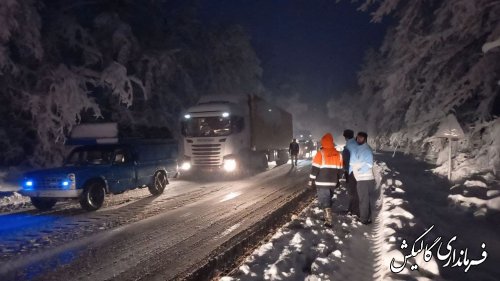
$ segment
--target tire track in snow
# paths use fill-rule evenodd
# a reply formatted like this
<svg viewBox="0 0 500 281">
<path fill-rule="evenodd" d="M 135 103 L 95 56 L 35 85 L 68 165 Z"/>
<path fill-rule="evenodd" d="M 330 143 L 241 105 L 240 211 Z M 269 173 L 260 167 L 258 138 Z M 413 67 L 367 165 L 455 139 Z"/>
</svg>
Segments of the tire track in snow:
<svg viewBox="0 0 500 281">
<path fill-rule="evenodd" d="M 165 211 L 172 210 L 196 201 L 218 191 L 228 187 L 228 184 L 211 188 L 198 189 L 181 194 L 169 197 L 168 192 L 158 197 L 149 195 L 141 200 L 131 202 L 118 208 L 104 208 L 96 212 L 87 212 L 79 210 L 59 211 L 55 211 L 49 216 L 44 213 L 36 215 L 31 225 L 21 225 L 11 231 L 7 228 L 0 241 L 0 262 L 5 261 L 10 261 L 13 257 L 31 254 L 56 247 L 67 242 L 110 229 L 151 217 Z M 79 214 L 73 216 L 75 212 Z M 18 215 L 16 213 L 14 220 Z M 31 219 L 29 216 L 25 219 Z M 45 219 L 47 223 L 43 222 Z"/>
<path fill-rule="evenodd" d="M 291 197 L 282 195 L 292 193 L 292 187 L 288 185 L 294 178 L 283 179 L 285 170 L 281 167 L 274 171 L 269 171 L 265 173 L 244 181 L 243 188 L 240 183 L 236 188 L 230 187 L 234 182 L 225 183 L 222 187 L 213 189 L 209 193 L 204 192 L 184 194 L 186 201 L 181 203 L 177 197 L 175 200 L 166 198 L 156 199 L 148 203 L 134 202 L 127 205 L 127 210 L 113 208 L 94 213 L 79 216 L 76 224 L 87 225 L 93 221 L 101 222 L 116 219 L 123 226 L 95 234 L 90 238 L 74 237 L 75 243 L 71 245 L 61 245 L 61 252 L 66 248 L 76 248 L 90 244 L 100 245 L 116 254 L 103 252 L 99 253 L 100 247 L 96 247 L 71 265 L 66 265 L 62 270 L 43 276 L 41 280 L 59 280 L 68 278 L 82 280 L 95 279 L 98 271 L 104 275 L 98 280 L 115 279 L 137 279 L 134 270 L 138 272 L 151 264 L 154 268 L 163 270 L 170 265 L 169 261 L 181 260 L 181 257 L 188 256 L 192 259 L 197 256 L 197 249 L 203 249 L 208 257 L 212 250 L 213 243 L 207 243 L 207 237 L 216 237 L 233 225 L 240 223 L 242 225 L 226 236 L 217 239 L 216 243 L 221 244 L 239 233 L 256 219 L 256 215 L 272 212 L 276 205 L 287 201 Z M 227 206 L 213 210 L 209 208 L 221 199 L 226 190 L 233 192 L 244 189 L 244 195 L 222 202 Z M 74 222 L 62 224 L 58 229 L 62 234 L 67 226 L 68 234 L 72 232 Z M 78 271 L 86 267 L 90 264 L 97 265 L 90 271 L 93 278 L 88 278 L 88 271 Z M 158 224 L 152 229 L 137 229 L 137 225 L 151 225 Z M 125 236 L 120 232 L 130 226 L 131 236 Z M 171 204 L 169 209 L 162 209 L 158 204 Z M 183 244 L 192 246 L 176 251 L 177 247 Z M 210 212 L 196 210 L 196 206 L 202 206 Z M 147 209 L 147 215 L 141 214 L 143 208 Z M 263 192 L 262 188 L 268 188 L 272 189 Z M 213 222 L 207 226 L 203 224 L 207 222 Z M 136 220 L 136 226 L 132 227 L 134 220 Z M 118 259 L 108 258 L 116 255 Z M 40 251 L 41 256 L 48 254 Z M 115 241 L 108 245 L 106 241 Z M 205 188 L 204 191 L 208 191 L 212 188 Z M 106 229 L 114 227 L 107 225 Z M 192 228 L 198 224 L 202 226 Z M 170 216 L 164 215 L 168 212 Z M 167 257 L 163 259 L 158 257 Z"/>
<path fill-rule="evenodd" d="M 358 227 L 348 228 L 349 232 L 343 244 L 339 245 L 339 249 L 342 253 L 342 257 L 339 264 L 335 268 L 331 275 L 334 280 L 356 280 L 363 281 L 382 280 L 380 273 L 380 239 L 380 219 L 378 211 L 374 221 L 371 225 L 363 225 L 360 223 L 352 222 L 350 217 L 343 216 L 337 220 L 337 224 L 350 223 Z M 337 232 L 339 232 L 337 227 Z"/>
<path fill-rule="evenodd" d="M 241 261 L 229 274 L 234 277 L 223 278 L 226 280 L 348 280 L 382 280 L 381 239 L 381 217 L 379 212 L 375 213 L 373 224 L 368 226 L 356 222 L 350 217 L 342 214 L 348 200 L 345 187 L 341 187 L 334 190 L 334 229 L 325 228 L 321 219 L 323 212 L 317 205 L 317 201 L 313 202 L 296 217 L 277 232 L 267 241 Z"/>
</svg>

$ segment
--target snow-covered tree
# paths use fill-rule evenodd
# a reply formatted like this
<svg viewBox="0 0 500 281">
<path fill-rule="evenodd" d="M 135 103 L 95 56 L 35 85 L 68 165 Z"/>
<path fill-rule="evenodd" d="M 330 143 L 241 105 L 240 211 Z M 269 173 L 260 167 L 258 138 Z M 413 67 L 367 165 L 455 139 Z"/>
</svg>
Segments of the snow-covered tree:
<svg viewBox="0 0 500 281">
<path fill-rule="evenodd" d="M 264 91 L 260 81 L 262 74 L 262 70 L 260 66 L 260 62 L 250 44 L 249 38 L 240 26 L 233 26 L 219 30 L 210 33 L 209 40 L 210 57 L 208 74 L 211 78 L 210 92 L 220 94 L 229 94 L 242 95 L 251 93 L 256 94 Z"/>
<path fill-rule="evenodd" d="M 1 107 L 0 133 L 2 137 L 0 153 L 0 164 L 15 164 L 24 159 L 32 159 L 32 164 L 43 165 L 60 162 L 63 151 L 62 142 L 72 127 L 80 122 L 115 121 L 127 126 L 132 132 L 149 124 L 170 131 L 177 131 L 178 117 L 182 109 L 193 104 L 202 95 L 210 93 L 222 93 L 239 94 L 259 91 L 261 71 L 258 60 L 243 30 L 238 27 L 220 27 L 210 30 L 201 25 L 196 18 L 195 7 L 191 1 L 158 0 L 140 1 L 126 0 L 122 1 L 104 0 L 100 1 L 24 0 L 0 0 L 0 101 L 9 107 Z"/>
<path fill-rule="evenodd" d="M 368 0 L 361 9 L 373 9 L 372 13 L 374 21 L 380 20 L 385 16 L 391 13 L 397 23 L 389 30 L 378 53 L 368 53 L 366 63 L 360 74 L 359 82 L 362 90 L 364 100 L 369 100 L 372 105 L 367 114 L 373 129 L 379 137 L 396 141 L 404 140 L 414 151 L 429 152 L 431 147 L 424 141 L 433 134 L 441 120 L 450 112 L 454 112 L 462 126 L 466 129 L 468 138 L 460 144 L 459 150 L 477 158 L 487 146 L 491 145 L 490 141 L 482 138 L 495 128 L 500 113 L 498 109 L 499 92 L 500 52 L 482 53 L 482 46 L 487 42 L 497 39 L 500 32 L 500 2 L 494 0 L 418 1 L 404 1 L 392 0 L 374 1 Z M 488 169 L 498 170 L 500 163 L 497 159 L 494 166 Z M 476 143 L 477 147 L 471 147 L 471 143 Z"/>
</svg>

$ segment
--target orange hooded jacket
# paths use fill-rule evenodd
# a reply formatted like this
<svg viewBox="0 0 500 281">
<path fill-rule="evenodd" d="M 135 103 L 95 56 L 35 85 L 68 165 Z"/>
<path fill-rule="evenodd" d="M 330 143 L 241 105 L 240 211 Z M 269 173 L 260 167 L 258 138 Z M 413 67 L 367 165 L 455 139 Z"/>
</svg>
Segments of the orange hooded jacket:
<svg viewBox="0 0 500 281">
<path fill-rule="evenodd" d="M 318 151 L 313 160 L 311 172 L 310 179 L 315 181 L 316 186 L 335 186 L 337 183 L 339 178 L 343 172 L 343 164 L 342 155 L 335 149 L 333 137 L 329 132 L 322 137 L 321 142 L 321 147 Z"/>
</svg>

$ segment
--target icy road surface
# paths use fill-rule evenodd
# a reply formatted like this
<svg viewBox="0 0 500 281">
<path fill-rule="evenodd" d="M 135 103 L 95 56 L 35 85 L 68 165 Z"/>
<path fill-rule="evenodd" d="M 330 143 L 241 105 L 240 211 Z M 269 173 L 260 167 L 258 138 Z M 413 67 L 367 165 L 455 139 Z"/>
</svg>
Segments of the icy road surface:
<svg viewBox="0 0 500 281">
<path fill-rule="evenodd" d="M 75 203 L 58 203 L 53 211 L 45 212 L 34 210 L 0 215 L 0 280 L 165 280 L 182 278 L 207 261 L 208 257 L 223 251 L 223 243 L 251 226 L 304 191 L 311 162 L 302 161 L 296 169 L 287 164 L 253 176 L 233 181 L 201 182 L 180 180 L 172 181 L 162 196 L 154 197 L 145 189 L 130 191 L 120 195 L 107 197 L 105 206 L 96 212 L 88 213 L 79 209 L 79 205 Z"/>
</svg>

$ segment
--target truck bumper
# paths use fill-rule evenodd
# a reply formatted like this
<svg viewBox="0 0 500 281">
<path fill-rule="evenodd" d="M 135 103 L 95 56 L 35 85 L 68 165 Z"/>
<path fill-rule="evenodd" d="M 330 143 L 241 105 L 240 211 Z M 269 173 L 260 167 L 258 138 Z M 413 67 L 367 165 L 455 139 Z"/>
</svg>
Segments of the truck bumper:
<svg viewBox="0 0 500 281">
<path fill-rule="evenodd" d="M 21 190 L 19 191 L 22 195 L 32 197 L 42 197 L 61 198 L 78 198 L 84 190 L 78 189 L 76 190 Z"/>
<path fill-rule="evenodd" d="M 193 171 L 198 172 L 196 171 L 203 172 L 212 172 L 223 171 L 222 167 L 220 166 L 210 166 L 194 165 L 193 167 L 192 165 L 191 171 Z"/>
</svg>

